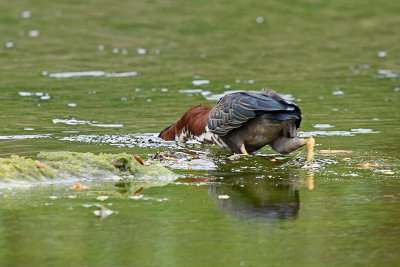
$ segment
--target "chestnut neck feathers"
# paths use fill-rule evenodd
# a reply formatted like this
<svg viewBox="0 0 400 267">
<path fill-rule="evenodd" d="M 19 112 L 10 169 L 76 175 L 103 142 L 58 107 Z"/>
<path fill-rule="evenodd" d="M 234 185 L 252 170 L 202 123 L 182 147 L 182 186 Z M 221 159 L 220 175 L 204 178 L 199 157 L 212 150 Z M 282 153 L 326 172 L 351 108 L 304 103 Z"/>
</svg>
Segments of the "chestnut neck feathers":
<svg viewBox="0 0 400 267">
<path fill-rule="evenodd" d="M 188 138 L 191 136 L 198 136 L 206 132 L 206 127 L 208 119 L 209 114 L 211 110 L 211 108 L 207 106 L 199 105 L 189 109 L 178 121 L 166 128 L 160 132 L 159 137 L 165 140 L 171 141 L 183 138 L 184 139 Z"/>
</svg>

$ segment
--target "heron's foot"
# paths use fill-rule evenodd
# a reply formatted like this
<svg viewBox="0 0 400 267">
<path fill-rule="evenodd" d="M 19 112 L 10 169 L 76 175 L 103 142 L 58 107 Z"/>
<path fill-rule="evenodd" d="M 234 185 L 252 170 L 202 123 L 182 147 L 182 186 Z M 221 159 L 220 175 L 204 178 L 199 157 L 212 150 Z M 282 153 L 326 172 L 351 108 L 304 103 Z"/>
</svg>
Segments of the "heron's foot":
<svg viewBox="0 0 400 267">
<path fill-rule="evenodd" d="M 229 160 L 230 158 L 232 160 L 237 159 L 243 156 L 247 156 L 250 154 L 238 154 L 234 153 L 233 155 L 229 156 Z"/>
<path fill-rule="evenodd" d="M 241 154 L 239 154 L 233 153 L 235 154 L 229 157 L 231 159 L 235 159 L 240 157 L 241 156 L 247 156 L 249 155 L 246 149 L 245 148 L 244 144 L 242 144 L 240 148 Z"/>
<path fill-rule="evenodd" d="M 314 155 L 315 138 L 311 137 L 307 139 L 306 144 L 306 161 L 309 162 L 313 159 Z"/>
</svg>

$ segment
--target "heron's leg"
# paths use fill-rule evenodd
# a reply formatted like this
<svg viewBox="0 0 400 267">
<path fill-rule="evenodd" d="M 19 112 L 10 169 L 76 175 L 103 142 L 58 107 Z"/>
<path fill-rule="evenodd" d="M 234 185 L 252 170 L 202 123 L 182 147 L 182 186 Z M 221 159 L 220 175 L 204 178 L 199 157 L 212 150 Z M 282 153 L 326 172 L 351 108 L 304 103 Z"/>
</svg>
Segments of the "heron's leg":
<svg viewBox="0 0 400 267">
<path fill-rule="evenodd" d="M 242 155 L 249 155 L 246 149 L 244 144 L 243 143 L 240 147 L 240 152 L 241 150 Z"/>
<path fill-rule="evenodd" d="M 305 145 L 307 140 L 296 137 L 294 138 L 290 138 L 282 136 L 276 139 L 272 142 L 270 144 L 271 148 L 279 153 L 284 154 L 288 154 L 293 151 Z"/>
</svg>

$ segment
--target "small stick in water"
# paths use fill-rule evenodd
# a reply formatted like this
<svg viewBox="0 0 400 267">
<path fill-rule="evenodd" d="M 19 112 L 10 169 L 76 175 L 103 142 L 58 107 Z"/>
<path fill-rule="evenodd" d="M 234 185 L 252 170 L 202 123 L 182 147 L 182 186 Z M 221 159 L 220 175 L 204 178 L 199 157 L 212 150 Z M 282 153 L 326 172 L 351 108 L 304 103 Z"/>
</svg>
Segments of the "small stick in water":
<svg viewBox="0 0 400 267">
<path fill-rule="evenodd" d="M 162 157 L 164 160 L 169 160 L 178 161 L 180 160 L 176 158 L 168 157 L 166 156 L 161 153 L 158 153 L 158 155 Z"/>
</svg>

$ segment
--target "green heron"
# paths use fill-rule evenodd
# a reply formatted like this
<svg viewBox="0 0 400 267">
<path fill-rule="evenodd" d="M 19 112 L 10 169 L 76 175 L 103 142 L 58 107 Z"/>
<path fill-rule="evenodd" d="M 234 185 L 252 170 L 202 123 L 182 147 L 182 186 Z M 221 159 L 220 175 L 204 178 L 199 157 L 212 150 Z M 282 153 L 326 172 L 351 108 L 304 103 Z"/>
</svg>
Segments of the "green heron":
<svg viewBox="0 0 400 267">
<path fill-rule="evenodd" d="M 302 117 L 300 108 L 294 103 L 284 99 L 273 90 L 259 93 L 245 92 L 240 92 L 228 94 L 221 98 L 217 104 L 212 108 L 201 105 L 190 108 L 178 121 L 161 131 L 159 137 L 165 140 L 186 141 L 190 139 L 194 139 L 203 143 L 213 143 L 218 145 L 223 148 L 229 149 L 235 154 L 248 154 L 259 150 L 266 145 L 270 145 L 272 149 L 282 154 L 287 154 L 303 146 L 307 143 L 307 150 L 311 150 L 307 152 L 307 160 L 311 160 L 312 148 L 315 141 L 313 138 L 305 139 L 299 138 L 297 130 L 300 126 Z"/>
</svg>

